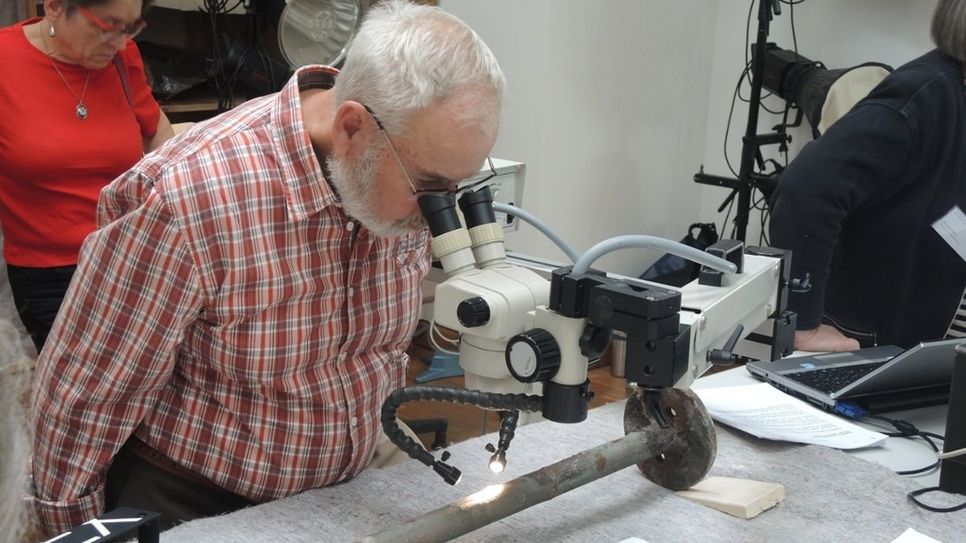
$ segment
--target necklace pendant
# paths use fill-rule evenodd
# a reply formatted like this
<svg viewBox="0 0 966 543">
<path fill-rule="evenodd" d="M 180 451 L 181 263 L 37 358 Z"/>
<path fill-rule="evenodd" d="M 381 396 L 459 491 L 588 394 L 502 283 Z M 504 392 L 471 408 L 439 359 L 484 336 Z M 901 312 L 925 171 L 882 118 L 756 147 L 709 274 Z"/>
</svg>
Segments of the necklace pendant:
<svg viewBox="0 0 966 543">
<path fill-rule="evenodd" d="M 86 106 L 82 103 L 78 103 L 75 109 L 76 115 L 79 120 L 85 120 L 88 116 L 88 110 Z"/>
</svg>

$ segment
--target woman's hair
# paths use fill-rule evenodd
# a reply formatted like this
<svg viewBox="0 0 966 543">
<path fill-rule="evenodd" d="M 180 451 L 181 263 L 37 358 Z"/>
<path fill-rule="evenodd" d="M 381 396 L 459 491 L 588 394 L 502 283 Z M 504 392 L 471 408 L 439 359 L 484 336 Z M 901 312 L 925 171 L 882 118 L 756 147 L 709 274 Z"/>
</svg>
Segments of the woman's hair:
<svg viewBox="0 0 966 543">
<path fill-rule="evenodd" d="M 23 349 L 22 336 L 8 320 L 0 318 L 0 528 L 0 543 L 20 542 L 26 525 L 25 496 L 27 492 L 27 470 L 29 450 L 29 440 L 25 413 L 31 364 Z"/>
<path fill-rule="evenodd" d="M 931 27 L 932 38 L 939 49 L 948 55 L 962 62 L 966 62 L 966 0 L 939 0 L 933 16 Z"/>
<path fill-rule="evenodd" d="M 437 8 L 398 0 L 386 0 L 369 11 L 348 50 L 345 63 L 335 85 L 337 104 L 351 99 L 365 104 L 374 110 L 389 131 L 402 130 L 406 119 L 411 113 L 450 95 L 461 87 L 474 86 L 491 91 L 498 101 L 502 100 L 505 84 L 504 76 L 493 54 L 474 31 L 459 19 Z"/>
</svg>

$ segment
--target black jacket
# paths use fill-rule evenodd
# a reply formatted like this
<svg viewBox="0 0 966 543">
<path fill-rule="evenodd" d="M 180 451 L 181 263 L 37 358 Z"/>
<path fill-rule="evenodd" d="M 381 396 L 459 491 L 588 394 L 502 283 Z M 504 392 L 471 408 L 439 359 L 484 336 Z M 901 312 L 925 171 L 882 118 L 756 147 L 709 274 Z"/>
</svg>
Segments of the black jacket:
<svg viewBox="0 0 966 543">
<path fill-rule="evenodd" d="M 811 276 L 812 292 L 790 295 L 789 308 L 799 313 L 799 329 L 813 329 L 825 319 L 857 339 L 906 347 L 923 340 L 943 337 L 959 304 L 966 281 L 966 264 L 930 225 L 957 205 L 966 210 L 966 90 L 959 62 L 935 50 L 897 69 L 817 140 L 807 145 L 781 176 L 771 202 L 770 237 L 773 246 L 792 250 L 792 277 Z"/>
</svg>

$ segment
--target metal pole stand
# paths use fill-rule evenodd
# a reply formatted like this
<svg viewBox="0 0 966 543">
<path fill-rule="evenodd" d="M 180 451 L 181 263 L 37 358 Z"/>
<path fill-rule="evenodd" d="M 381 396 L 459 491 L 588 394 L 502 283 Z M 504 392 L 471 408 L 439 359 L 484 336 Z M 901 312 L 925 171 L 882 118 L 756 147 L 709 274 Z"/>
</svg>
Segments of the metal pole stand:
<svg viewBox="0 0 966 543">
<path fill-rule="evenodd" d="M 595 447 L 500 485 L 493 485 L 463 499 L 366 538 L 364 542 L 440 542 L 450 540 L 630 466 L 636 464 L 649 480 L 672 490 L 688 488 L 703 479 L 713 464 L 716 452 L 716 436 L 711 419 L 698 397 L 691 390 L 666 389 L 660 392 L 658 403 L 668 426 L 663 429 L 644 402 L 642 393 L 639 388 L 627 401 L 624 417 L 625 437 Z"/>
</svg>

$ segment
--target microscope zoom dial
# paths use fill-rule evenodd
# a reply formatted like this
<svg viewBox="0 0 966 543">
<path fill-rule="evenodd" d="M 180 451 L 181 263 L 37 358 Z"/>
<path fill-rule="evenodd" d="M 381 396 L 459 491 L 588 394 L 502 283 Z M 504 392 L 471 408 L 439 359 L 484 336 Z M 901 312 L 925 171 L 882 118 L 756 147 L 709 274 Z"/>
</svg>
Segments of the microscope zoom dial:
<svg viewBox="0 0 966 543">
<path fill-rule="evenodd" d="M 556 374 L 561 362 L 561 355 L 559 347 L 552 334 L 546 330 L 540 328 L 536 328 L 510 338 L 507 344 L 505 354 L 508 370 L 519 382 L 530 383 L 550 379 Z"/>
</svg>

